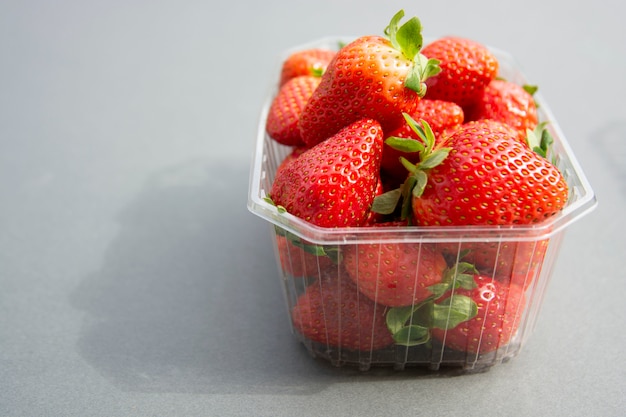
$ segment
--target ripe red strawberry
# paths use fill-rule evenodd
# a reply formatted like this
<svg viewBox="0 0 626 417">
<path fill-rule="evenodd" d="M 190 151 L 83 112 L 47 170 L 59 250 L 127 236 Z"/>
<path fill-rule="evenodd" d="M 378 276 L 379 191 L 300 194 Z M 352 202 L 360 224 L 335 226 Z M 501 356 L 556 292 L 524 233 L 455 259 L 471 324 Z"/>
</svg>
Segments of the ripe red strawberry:
<svg viewBox="0 0 626 417">
<path fill-rule="evenodd" d="M 436 246 L 431 244 L 401 243 L 383 243 L 360 244 L 347 246 L 343 252 L 343 263 L 347 273 L 363 294 L 380 304 L 393 307 L 406 306 L 416 304 L 433 295 L 430 287 L 441 282 L 447 267 L 446 260 Z"/>
<path fill-rule="evenodd" d="M 384 216 L 379 213 L 373 211 L 369 211 L 367 218 L 363 225 L 366 226 L 371 226 L 383 221 Z M 380 195 L 382 195 L 385 191 L 384 185 L 380 177 L 375 190 L 375 198 Z"/>
<path fill-rule="evenodd" d="M 538 123 L 537 108 L 532 95 L 525 87 L 519 85 L 505 80 L 495 79 L 490 82 L 484 90 L 479 100 L 467 111 L 468 115 L 467 120 L 490 119 L 505 123 L 519 131 L 522 138 L 526 137 L 527 129 L 534 130 Z"/>
<path fill-rule="evenodd" d="M 460 126 L 464 121 L 464 113 L 462 108 L 455 103 L 447 101 L 423 99 L 419 101 L 415 110 L 411 116 L 415 121 L 424 120 L 429 124 L 435 136 L 436 141 L 434 146 L 436 147 L 441 141 L 440 139 L 444 133 Z M 410 153 L 395 149 L 388 145 L 383 146 L 383 157 L 381 163 L 381 169 L 386 176 L 402 181 L 407 177 L 407 170 L 400 162 L 399 158 L 404 157 L 414 163 L 418 161 Z M 401 126 L 385 135 L 390 136 L 404 138 L 419 139 L 417 135 L 408 122 L 404 122 Z"/>
<path fill-rule="evenodd" d="M 293 277 L 310 277 L 319 276 L 320 271 L 324 270 L 334 263 L 329 257 L 323 256 L 319 256 L 309 252 L 300 246 L 297 246 L 286 237 L 282 235 L 276 235 L 279 259 L 284 273 Z"/>
<path fill-rule="evenodd" d="M 323 73 L 330 62 L 337 52 L 335 51 L 319 48 L 314 48 L 295 52 L 288 56 L 282 64 L 281 73 L 279 84 L 281 86 L 291 79 L 300 76 L 318 76 Z"/>
<path fill-rule="evenodd" d="M 294 147 L 290 153 L 280 162 L 275 172 L 275 177 L 278 173 L 278 172 L 288 165 L 289 163 L 298 158 L 301 154 L 307 150 L 307 148 L 301 147 Z"/>
<path fill-rule="evenodd" d="M 266 131 L 271 138 L 282 144 L 290 146 L 304 146 L 298 127 L 298 121 L 302 110 L 321 81 L 320 77 L 312 76 L 298 76 L 289 80 L 281 87 L 271 103 L 266 122 Z"/>
<path fill-rule="evenodd" d="M 360 226 L 367 220 L 380 178 L 379 173 L 383 141 L 382 130 L 379 123 L 370 119 L 362 119 L 344 128 L 331 138 L 306 151 L 278 172 L 274 180 L 269 196 L 275 205 L 284 207 L 288 212 L 318 226 L 327 227 Z"/>
<path fill-rule="evenodd" d="M 477 120 L 466 121 L 462 127 L 468 125 L 475 129 L 481 129 L 485 128 L 489 130 L 498 132 L 506 136 L 516 138 L 518 142 L 523 144 L 528 145 L 526 138 L 526 132 L 522 132 L 516 129 L 505 122 L 499 121 L 492 119 L 482 118 Z M 448 132 L 451 134 L 452 132 Z"/>
<path fill-rule="evenodd" d="M 507 345 L 516 332 L 523 314 L 525 303 L 524 293 L 520 287 L 514 284 L 507 286 L 484 275 L 474 275 L 475 288 L 471 289 L 458 288 L 443 295 L 436 304 L 439 308 L 444 307 L 443 311 L 434 310 L 443 318 L 449 317 L 445 307 L 452 306 L 457 308 L 461 306 L 476 307 L 475 314 L 468 320 L 446 326 L 446 320 L 441 320 L 431 328 L 431 334 L 433 338 L 443 343 L 446 347 L 463 352 L 478 354 L 490 352 Z M 476 304 L 460 302 L 470 300 Z"/>
<path fill-rule="evenodd" d="M 446 142 L 450 154 L 438 165 L 426 171 L 427 180 L 423 192 L 416 189 L 411 197 L 413 221 L 420 225 L 497 225 L 528 224 L 541 221 L 559 212 L 568 200 L 568 186 L 559 170 L 547 160 L 534 152 L 526 145 L 519 143 L 517 139 L 503 132 L 478 123 L 470 122 L 453 132 Z M 423 182 L 424 172 L 417 169 L 414 174 Z"/>
<path fill-rule="evenodd" d="M 351 350 L 366 351 L 381 349 L 394 343 L 385 321 L 385 307 L 376 304 L 359 293 L 356 286 L 341 270 L 335 267 L 326 270 L 317 282 L 310 285 L 298 299 L 291 312 L 292 321 L 295 329 L 305 337 L 315 342 Z"/>
<path fill-rule="evenodd" d="M 440 61 L 441 72 L 426 81 L 427 87 L 426 98 L 452 101 L 463 107 L 467 106 L 478 100 L 487 84 L 496 77 L 499 66 L 497 59 L 484 45 L 469 39 L 456 37 L 445 37 L 436 40 L 424 47 L 422 52 L 426 57 Z"/>
<path fill-rule="evenodd" d="M 536 241 L 471 242 L 465 243 L 460 247 L 457 243 L 446 245 L 443 253 L 456 263 L 460 251 L 463 256 L 461 260 L 474 265 L 482 274 L 491 276 L 506 285 L 513 283 L 525 289 L 529 288 L 540 271 L 549 243 L 549 239 Z"/>
<path fill-rule="evenodd" d="M 386 31 L 388 38 L 377 36 L 363 36 L 345 46 L 339 51 L 322 76 L 322 81 L 300 115 L 299 126 L 303 140 L 308 146 L 312 146 L 328 138 L 345 126 L 361 118 L 371 118 L 378 121 L 385 131 L 390 130 L 402 123 L 402 112 L 412 112 L 424 90 L 424 80 L 439 70 L 435 63 L 418 54 L 422 43 L 420 22 L 415 16 L 399 28 L 398 23 L 405 14 L 401 10 L 393 18 Z"/>
<path fill-rule="evenodd" d="M 455 103 L 447 101 L 426 99 L 422 99 L 418 103 L 415 110 L 410 116 L 417 121 L 422 120 L 426 120 L 437 138 L 447 130 L 460 126 L 464 121 L 464 112 L 462 108 Z M 417 138 L 415 133 L 408 123 L 405 122 L 398 128 L 390 132 L 388 136 L 396 136 L 406 138 Z"/>
<path fill-rule="evenodd" d="M 546 240 L 525 242 L 518 242 L 515 255 L 509 258 L 509 262 L 499 262 L 494 267 L 494 275 L 496 279 L 506 285 L 511 284 L 515 284 L 526 290 L 531 287 L 541 272 L 550 241 Z"/>
</svg>

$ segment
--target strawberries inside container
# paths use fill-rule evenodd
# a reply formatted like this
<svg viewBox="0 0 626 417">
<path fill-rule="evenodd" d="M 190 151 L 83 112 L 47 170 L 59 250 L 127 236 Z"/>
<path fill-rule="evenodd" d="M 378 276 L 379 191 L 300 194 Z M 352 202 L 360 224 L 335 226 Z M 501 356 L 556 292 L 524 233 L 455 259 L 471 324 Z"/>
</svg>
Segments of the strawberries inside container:
<svg viewBox="0 0 626 417">
<path fill-rule="evenodd" d="M 568 185 L 569 195 L 566 205 L 559 213 L 541 222 L 528 225 L 489 226 L 319 227 L 281 210 L 267 201 L 278 166 L 293 150 L 273 140 L 266 134 L 266 121 L 270 104 L 278 88 L 273 86 L 261 114 L 251 169 L 248 207 L 251 212 L 268 221 L 291 330 L 313 356 L 327 360 L 335 366 L 351 365 L 365 371 L 373 366 L 386 366 L 395 368 L 420 367 L 432 370 L 453 367 L 469 372 L 486 369 L 516 356 L 528 340 L 538 319 L 545 293 L 552 274 L 566 228 L 592 210 L 596 204 L 594 193 L 557 123 L 540 93 L 535 93 L 539 119 L 546 125 L 554 140 L 548 157 L 561 172 Z M 508 53 L 490 48 L 499 61 L 499 76 L 520 84 L 528 82 L 516 61 Z M 285 57 L 295 51 L 316 48 L 335 49 L 350 39 L 326 38 L 286 51 Z M 394 274 L 393 285 L 379 285 L 375 274 Z M 437 287 L 442 278 L 453 285 Z"/>
</svg>

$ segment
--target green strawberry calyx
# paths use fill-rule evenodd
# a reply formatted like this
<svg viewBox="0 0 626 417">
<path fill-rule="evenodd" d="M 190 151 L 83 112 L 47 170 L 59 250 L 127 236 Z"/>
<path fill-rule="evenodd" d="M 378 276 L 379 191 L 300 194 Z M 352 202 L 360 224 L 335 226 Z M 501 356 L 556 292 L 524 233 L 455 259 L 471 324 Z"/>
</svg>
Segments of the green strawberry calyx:
<svg viewBox="0 0 626 417">
<path fill-rule="evenodd" d="M 325 246 L 313 244 L 305 241 L 299 237 L 285 230 L 278 226 L 274 227 L 276 235 L 284 236 L 291 244 L 304 250 L 304 251 L 316 256 L 325 256 L 331 259 L 335 264 L 339 264 L 341 261 L 341 256 L 337 246 Z M 279 214 L 288 213 L 285 207 L 281 205 L 277 205 L 268 195 L 262 199 L 274 207 L 275 207 Z"/>
<path fill-rule="evenodd" d="M 394 48 L 398 49 L 406 58 L 414 63 L 405 81 L 406 87 L 416 92 L 422 98 L 426 93 L 426 79 L 438 74 L 441 70 L 438 60 L 425 57 L 420 51 L 423 45 L 422 28 L 421 22 L 417 17 L 413 17 L 399 27 L 400 22 L 404 16 L 404 10 L 399 10 L 392 18 L 384 32 Z"/>
<path fill-rule="evenodd" d="M 318 65 L 315 65 L 310 68 L 310 75 L 317 78 L 321 78 L 323 75 L 325 71 L 325 68 Z"/>
<path fill-rule="evenodd" d="M 319 245 L 308 242 L 293 234 L 283 229 L 278 226 L 274 226 L 275 232 L 277 236 L 283 236 L 293 245 L 300 248 L 304 251 L 315 256 L 322 257 L 328 257 L 333 263 L 337 264 L 341 263 L 342 259 L 338 246 L 325 245 Z"/>
<path fill-rule="evenodd" d="M 277 208 L 278 213 L 286 213 L 287 211 L 285 207 L 284 206 L 275 204 L 275 202 L 268 196 L 267 196 L 263 198 L 264 201 L 273 206 Z"/>
<path fill-rule="evenodd" d="M 440 298 L 444 293 L 453 288 L 474 289 L 476 286 L 474 279 L 473 280 L 474 274 L 478 274 L 478 271 L 474 265 L 470 263 L 461 261 L 456 263 L 455 265 L 445 270 L 441 282 L 428 287 L 433 294 L 433 298 Z"/>
<path fill-rule="evenodd" d="M 537 92 L 538 88 L 538 86 L 537 85 L 525 84 L 521 86 L 526 92 L 532 96 Z"/>
<path fill-rule="evenodd" d="M 546 128 L 547 122 L 543 122 L 538 124 L 534 130 L 527 129 L 527 134 L 526 139 L 527 143 L 532 150 L 539 155 L 547 159 L 552 145 L 554 140 L 548 129 Z"/>
<path fill-rule="evenodd" d="M 427 184 L 428 178 L 427 172 L 442 163 L 448 156 L 450 148 L 443 147 L 435 148 L 435 136 L 429 124 L 424 119 L 419 123 L 408 114 L 404 113 L 404 117 L 407 123 L 418 136 L 418 140 L 391 136 L 386 139 L 385 143 L 395 149 L 407 153 L 417 153 L 419 162 L 415 164 L 404 157 L 400 157 L 400 161 L 409 173 L 406 180 L 400 187 L 377 196 L 374 200 L 371 211 L 381 214 L 390 214 L 394 212 L 400 201 L 402 201 L 401 212 L 401 220 L 411 220 L 411 198 L 420 198 Z"/>
<path fill-rule="evenodd" d="M 432 296 L 417 304 L 403 307 L 394 307 L 389 309 L 386 314 L 386 324 L 396 344 L 404 346 L 413 346 L 430 343 L 430 329 L 434 328 L 445 329 L 450 329 L 474 318 L 478 312 L 478 307 L 475 301 L 468 296 L 453 292 L 447 297 L 441 300 L 441 296 L 451 289 L 461 288 L 466 289 L 472 289 L 476 287 L 473 277 L 477 270 L 472 264 L 461 262 L 445 271 L 441 283 L 429 287 L 433 292 Z"/>
</svg>

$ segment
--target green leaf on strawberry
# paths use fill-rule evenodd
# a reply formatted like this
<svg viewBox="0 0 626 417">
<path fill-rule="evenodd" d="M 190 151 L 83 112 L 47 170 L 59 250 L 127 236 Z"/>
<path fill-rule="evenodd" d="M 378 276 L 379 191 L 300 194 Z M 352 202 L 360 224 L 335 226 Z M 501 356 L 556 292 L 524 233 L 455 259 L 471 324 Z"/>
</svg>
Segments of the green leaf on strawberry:
<svg viewBox="0 0 626 417">
<path fill-rule="evenodd" d="M 325 68 L 323 67 L 314 67 L 310 69 L 311 73 L 311 76 L 318 78 L 321 78 L 325 70 Z"/>
<path fill-rule="evenodd" d="M 479 273 L 474 264 L 469 263 L 465 262 L 459 262 L 449 270 L 451 275 L 451 280 L 454 284 L 455 288 L 462 288 L 468 290 L 476 288 L 476 284 L 474 280 L 474 274 Z"/>
<path fill-rule="evenodd" d="M 306 252 L 316 256 L 327 256 L 328 254 L 323 246 L 305 243 L 299 238 L 291 233 L 287 233 L 286 236 L 287 238 L 293 245 L 302 249 Z"/>
<path fill-rule="evenodd" d="M 418 179 L 416 175 L 409 175 L 401 187 L 402 202 L 401 211 L 401 219 L 410 221 L 411 219 L 412 208 L 411 203 L 411 196 L 412 190 L 416 188 L 416 186 Z"/>
<path fill-rule="evenodd" d="M 427 343 L 430 339 L 430 333 L 429 329 L 432 313 L 432 298 L 413 306 L 390 308 L 386 314 L 386 324 L 393 338 L 397 345 L 408 346 L 414 346 Z"/>
<path fill-rule="evenodd" d="M 269 197 L 267 196 L 263 198 L 264 201 L 270 204 L 275 207 L 279 213 L 286 213 L 287 211 L 282 205 L 278 205 Z"/>
<path fill-rule="evenodd" d="M 426 79 L 437 74 L 441 71 L 438 60 L 428 58 L 420 53 L 423 45 L 422 28 L 421 22 L 417 17 L 413 17 L 399 27 L 398 26 L 401 20 L 404 16 L 404 11 L 400 10 L 393 17 L 384 32 L 388 36 L 389 40 L 394 47 L 402 52 L 407 59 L 415 62 L 405 81 L 406 87 L 417 92 L 420 97 L 424 96 L 426 92 Z"/>
<path fill-rule="evenodd" d="M 411 317 L 416 310 L 416 306 L 407 306 L 405 307 L 398 307 L 389 309 L 386 315 L 386 320 L 387 326 L 391 333 L 394 334 L 400 331 L 404 327 Z"/>
<path fill-rule="evenodd" d="M 371 209 L 373 212 L 385 215 L 392 214 L 395 210 L 401 197 L 401 191 L 398 187 L 398 189 L 394 189 L 384 193 L 376 197 L 373 202 Z"/>
<path fill-rule="evenodd" d="M 416 197 L 419 197 L 423 191 L 426 185 L 427 181 L 427 176 L 425 172 L 420 168 L 422 167 L 413 164 L 404 157 L 399 157 L 402 164 L 411 174 L 407 179 L 406 184 L 410 184 L 410 186 L 404 186 L 405 190 L 403 194 L 407 196 L 411 193 Z"/>
<path fill-rule="evenodd" d="M 474 318 L 478 312 L 478 305 L 469 296 L 460 294 L 453 294 L 436 304 L 432 298 L 414 306 L 390 308 L 386 314 L 386 324 L 396 344 L 404 346 L 413 346 L 428 343 L 431 337 L 430 328 L 450 329 Z"/>
<path fill-rule="evenodd" d="M 503 284 L 489 276 L 483 275 L 474 275 L 476 288 L 471 290 L 458 289 L 447 293 L 442 298 L 433 308 L 433 323 L 430 329 L 432 338 L 442 343 L 446 347 L 457 351 L 471 353 L 486 353 L 500 348 L 508 344 L 519 326 L 525 300 L 523 288 L 513 283 Z"/>
<path fill-rule="evenodd" d="M 538 89 L 538 87 L 539 86 L 526 84 L 522 86 L 523 89 L 531 95 L 531 96 L 535 94 Z"/>
<path fill-rule="evenodd" d="M 401 20 L 404 16 L 404 10 L 399 10 L 392 18 L 384 33 L 388 36 L 390 41 L 395 48 L 401 51 L 406 58 L 412 61 L 422 48 L 423 40 L 421 32 L 422 28 L 421 23 L 417 17 L 413 17 L 399 27 L 398 26 Z"/>
<path fill-rule="evenodd" d="M 327 246 L 314 244 L 304 241 L 299 237 L 277 226 L 274 227 L 277 236 L 282 236 L 292 245 L 300 249 L 309 254 L 319 257 L 327 257 L 335 264 L 339 264 L 341 261 L 341 255 L 337 246 Z"/>
<path fill-rule="evenodd" d="M 412 346 L 427 343 L 430 339 L 430 328 L 438 328 L 442 329 L 453 328 L 465 321 L 470 320 L 477 315 L 478 307 L 476 302 L 466 295 L 456 294 L 450 290 L 459 288 L 469 291 L 475 289 L 477 285 L 474 280 L 474 273 L 478 273 L 474 265 L 466 262 L 459 262 L 454 266 L 447 269 L 441 282 L 427 287 L 433 293 L 429 298 L 415 305 L 391 308 L 386 312 L 386 324 L 397 345 Z M 451 295 L 440 302 L 435 301 L 449 291 Z"/>
<path fill-rule="evenodd" d="M 441 164 L 449 154 L 450 149 L 445 147 L 435 149 L 436 138 L 429 124 L 423 119 L 420 124 L 405 112 L 403 115 L 407 123 L 417 135 L 418 139 L 407 139 L 393 136 L 386 139 L 385 143 L 394 149 L 406 152 L 419 154 L 419 162 L 415 165 L 404 157 L 400 157 L 400 161 L 409 173 L 404 183 L 398 189 L 376 197 L 373 204 L 372 211 L 382 214 L 389 214 L 394 211 L 390 206 L 394 200 L 397 204 L 402 198 L 401 219 L 410 219 L 411 207 L 411 197 L 419 198 L 423 192 L 428 182 L 427 171 Z M 381 208 L 385 212 L 378 212 Z M 378 199 L 384 200 L 377 203 Z"/>
<path fill-rule="evenodd" d="M 448 155 L 448 149 L 440 149 L 436 151 L 431 153 L 430 153 L 418 164 L 421 171 L 431 169 L 439 165 Z"/>
<path fill-rule="evenodd" d="M 433 304 L 433 308 L 432 327 L 443 329 L 449 329 L 454 328 L 461 323 L 472 319 L 477 315 L 478 309 L 476 302 L 466 295 L 454 294 L 438 303 Z"/>
<path fill-rule="evenodd" d="M 421 152 L 425 150 L 425 146 L 419 141 L 409 138 L 405 138 L 399 137 L 391 136 L 385 139 L 385 143 L 394 149 L 409 153 L 414 153 Z"/>
<path fill-rule="evenodd" d="M 423 54 L 418 54 L 415 60 L 415 64 L 410 71 L 406 81 L 406 86 L 415 91 L 422 97 L 426 96 L 427 85 L 425 80 L 434 76 L 441 72 L 440 61 L 435 59 L 425 57 Z"/>
<path fill-rule="evenodd" d="M 547 122 L 543 122 L 538 124 L 536 128 L 533 130 L 528 129 L 526 139 L 528 144 L 533 151 L 538 154 L 544 158 L 546 158 L 554 141 L 553 138 L 548 129 L 546 129 Z"/>
<path fill-rule="evenodd" d="M 415 325 L 410 325 L 402 328 L 397 332 L 392 335 L 393 338 L 396 344 L 406 346 L 414 346 L 423 344 L 427 343 L 430 339 L 430 332 L 428 328 L 423 326 Z"/>
<path fill-rule="evenodd" d="M 429 287 L 429 289 L 433 294 L 434 298 L 438 298 L 452 288 L 461 288 L 469 290 L 474 289 L 476 285 L 473 278 L 474 274 L 479 272 L 473 264 L 465 262 L 459 262 L 446 270 L 441 282 Z"/>
</svg>

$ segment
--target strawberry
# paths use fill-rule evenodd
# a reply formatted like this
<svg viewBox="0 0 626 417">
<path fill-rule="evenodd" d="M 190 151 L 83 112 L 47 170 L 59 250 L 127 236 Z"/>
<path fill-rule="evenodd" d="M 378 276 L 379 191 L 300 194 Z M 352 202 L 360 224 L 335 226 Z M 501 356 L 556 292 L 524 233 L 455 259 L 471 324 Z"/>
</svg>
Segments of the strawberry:
<svg viewBox="0 0 626 417">
<path fill-rule="evenodd" d="M 298 127 L 298 121 L 303 108 L 321 81 L 320 77 L 312 76 L 299 76 L 290 79 L 279 89 L 270 106 L 266 122 L 266 131 L 271 138 L 282 144 L 290 146 L 304 146 Z"/>
<path fill-rule="evenodd" d="M 291 151 L 279 164 L 275 172 L 275 177 L 278 173 L 278 172 L 288 165 L 289 163 L 298 158 L 301 154 L 307 150 L 307 148 L 301 147 L 294 147 Z"/>
<path fill-rule="evenodd" d="M 380 178 L 379 173 L 383 141 L 382 130 L 379 123 L 370 119 L 363 119 L 349 125 L 327 140 L 307 150 L 277 173 L 271 188 L 269 197 L 274 204 L 282 207 L 288 212 L 313 224 L 324 227 L 359 226 L 367 220 Z"/>
<path fill-rule="evenodd" d="M 446 261 L 441 252 L 437 250 L 436 245 L 411 243 L 382 242 L 346 246 L 343 252 L 343 263 L 348 275 L 358 286 L 359 290 L 368 297 L 380 304 L 395 307 L 416 304 L 433 295 L 430 287 L 441 282 L 443 278 L 443 273 L 447 266 Z M 389 224 L 382 223 L 378 226 L 385 226 Z"/>
<path fill-rule="evenodd" d="M 499 281 L 507 285 L 510 283 L 518 285 L 525 290 L 529 289 L 541 271 L 550 241 L 547 239 L 537 241 L 503 242 L 499 251 L 498 256 L 490 259 L 496 259 L 496 262 L 489 264 L 490 268 L 484 268 L 489 272 Z"/>
<path fill-rule="evenodd" d="M 447 132 L 460 126 L 464 121 L 464 113 L 462 108 L 455 103 L 446 101 L 423 99 L 419 101 L 415 110 L 411 115 L 414 120 L 424 120 L 429 124 L 435 136 L 436 141 L 434 146 L 441 142 L 440 138 Z M 383 157 L 381 163 L 381 170 L 390 177 L 403 181 L 407 174 L 407 170 L 400 162 L 399 158 L 402 156 L 410 160 L 412 159 L 409 153 L 395 149 L 388 145 L 383 146 Z M 401 126 L 390 132 L 387 136 L 406 138 L 419 139 L 416 133 L 408 122 L 405 121 Z"/>
<path fill-rule="evenodd" d="M 452 101 L 463 107 L 470 105 L 479 99 L 485 87 L 496 77 L 499 67 L 497 59 L 484 45 L 469 39 L 457 37 L 443 37 L 432 42 L 423 48 L 422 52 L 426 57 L 440 61 L 441 72 L 426 81 L 427 87 L 426 98 Z"/>
<path fill-rule="evenodd" d="M 293 277 L 308 277 L 319 276 L 320 271 L 325 269 L 334 263 L 329 257 L 317 255 L 306 249 L 310 246 L 299 244 L 291 240 L 285 236 L 276 234 L 278 254 L 281 266 L 284 273 Z"/>
<path fill-rule="evenodd" d="M 413 221 L 420 225 L 503 225 L 536 223 L 554 215 L 563 208 L 568 198 L 568 186 L 560 171 L 547 160 L 534 152 L 527 146 L 505 132 L 478 123 L 470 122 L 453 132 L 445 144 L 450 153 L 437 165 L 431 164 L 424 169 L 406 164 L 412 171 L 413 182 L 420 186 L 403 195 L 411 199 Z"/>
<path fill-rule="evenodd" d="M 487 118 L 481 118 L 477 120 L 466 121 L 463 125 L 468 125 L 475 129 L 480 129 L 485 128 L 491 131 L 495 131 L 507 136 L 515 138 L 518 142 L 523 144 L 528 145 L 526 137 L 528 132 L 523 132 L 506 123 L 505 122 Z"/>
<path fill-rule="evenodd" d="M 286 58 L 282 65 L 279 86 L 283 85 L 290 79 L 300 76 L 318 76 L 325 71 L 326 68 L 336 53 L 336 51 L 320 48 L 313 48 L 292 53 Z"/>
<path fill-rule="evenodd" d="M 340 49 L 322 77 L 321 83 L 315 91 L 300 115 L 299 126 L 302 138 L 307 146 L 313 146 L 333 135 L 343 127 L 361 118 L 371 118 L 378 121 L 385 131 L 390 130 L 402 123 L 402 112 L 412 112 L 424 90 L 424 81 L 431 75 L 437 72 L 438 68 L 435 61 L 427 59 L 419 53 L 422 43 L 421 24 L 415 16 L 400 27 L 397 26 L 405 13 L 401 10 L 392 19 L 386 30 L 388 38 L 380 36 L 362 36 Z"/>
<path fill-rule="evenodd" d="M 491 119 L 505 123 L 519 131 L 522 138 L 526 138 L 526 133 L 528 129 L 533 130 L 537 127 L 538 121 L 537 108 L 532 93 L 537 89 L 529 86 L 522 86 L 505 80 L 497 79 L 493 79 L 484 90 L 479 100 L 467 110 L 468 116 L 468 120 Z"/>
<path fill-rule="evenodd" d="M 423 120 L 427 121 L 436 137 L 440 137 L 445 132 L 461 125 L 464 121 L 464 112 L 462 108 L 455 103 L 447 101 L 437 100 L 423 99 L 418 102 L 415 110 L 411 116 L 415 120 Z M 416 133 L 411 128 L 409 124 L 405 122 L 392 132 L 389 132 L 389 136 L 396 136 L 406 138 L 413 138 L 417 139 Z"/>
<path fill-rule="evenodd" d="M 328 345 L 330 347 L 338 347 L 350 350 L 365 351 L 375 350 L 390 346 L 394 342 L 387 328 L 385 321 L 385 307 L 376 304 L 368 298 L 361 295 L 356 286 L 343 272 L 340 268 L 334 267 L 323 271 L 319 280 L 307 287 L 305 291 L 297 300 L 291 312 L 292 322 L 296 331 L 312 341 Z"/>
<path fill-rule="evenodd" d="M 459 288 L 446 292 L 435 304 L 435 314 L 437 314 L 431 328 L 431 336 L 449 348 L 468 353 L 481 354 L 493 351 L 508 344 L 518 328 L 524 310 L 525 298 L 521 287 L 514 284 L 504 285 L 488 276 L 474 275 L 473 279 L 475 284 L 473 289 Z M 459 313 L 470 318 L 459 323 L 451 320 Z"/>
<path fill-rule="evenodd" d="M 366 226 L 371 225 L 375 225 L 378 223 L 383 221 L 384 216 L 379 213 L 370 210 L 366 219 L 363 225 Z M 379 178 L 375 191 L 375 198 L 380 195 L 382 195 L 385 191 L 384 185 L 381 178 Z"/>
<path fill-rule="evenodd" d="M 497 280 L 507 285 L 512 282 L 525 290 L 529 288 L 540 271 L 548 247 L 549 239 L 536 241 L 468 242 L 459 247 L 458 243 L 447 245 L 442 244 L 442 249 L 445 256 L 453 261 L 457 261 L 458 256 L 462 254 L 462 261 L 473 264 L 481 273 L 492 276 Z"/>
</svg>

